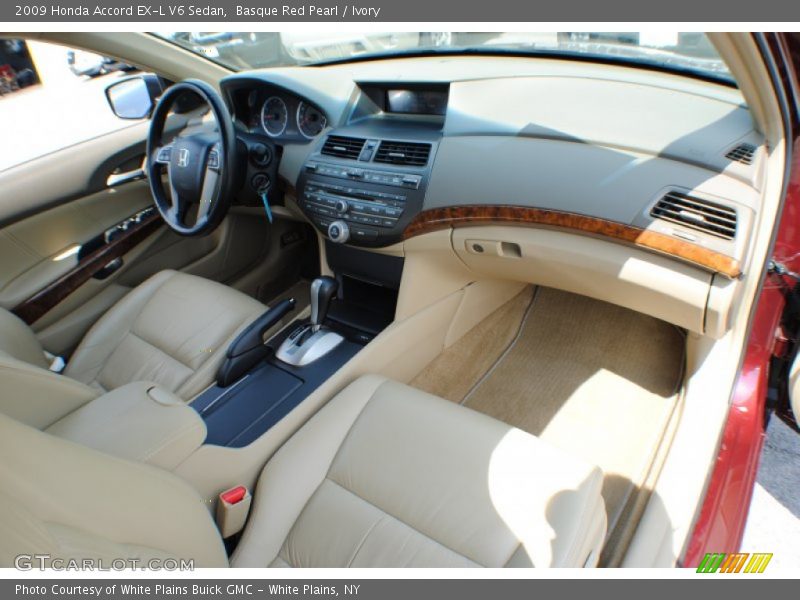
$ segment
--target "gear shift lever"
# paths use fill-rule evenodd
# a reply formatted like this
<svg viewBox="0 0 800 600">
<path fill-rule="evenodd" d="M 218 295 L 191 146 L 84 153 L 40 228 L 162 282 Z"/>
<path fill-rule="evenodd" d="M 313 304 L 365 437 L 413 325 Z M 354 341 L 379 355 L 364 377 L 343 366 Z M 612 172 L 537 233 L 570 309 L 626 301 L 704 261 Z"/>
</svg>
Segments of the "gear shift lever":
<svg viewBox="0 0 800 600">
<path fill-rule="evenodd" d="M 315 279 L 311 284 L 310 291 L 311 313 L 310 318 L 313 332 L 318 331 L 325 319 L 332 299 L 338 290 L 338 283 L 334 278 L 327 276 L 323 276 Z"/>
<path fill-rule="evenodd" d="M 311 309 L 310 324 L 299 326 L 284 339 L 275 354 L 277 359 L 287 364 L 300 368 L 321 358 L 336 348 L 344 339 L 341 335 L 327 328 L 322 329 L 322 325 L 325 319 L 332 300 L 338 289 L 338 282 L 332 277 L 324 276 L 315 279 L 311 284 L 310 291 Z"/>
</svg>

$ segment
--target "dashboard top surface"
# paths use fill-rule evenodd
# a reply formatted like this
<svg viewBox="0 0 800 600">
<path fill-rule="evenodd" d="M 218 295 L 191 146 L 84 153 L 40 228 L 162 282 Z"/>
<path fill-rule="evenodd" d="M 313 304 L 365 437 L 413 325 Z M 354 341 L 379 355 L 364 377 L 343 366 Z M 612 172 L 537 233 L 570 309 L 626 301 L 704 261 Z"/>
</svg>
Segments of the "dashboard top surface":
<svg viewBox="0 0 800 600">
<path fill-rule="evenodd" d="M 428 210 L 451 206 L 498 205 L 525 206 L 583 214 L 671 235 L 682 228 L 651 217 L 652 206 L 667 193 L 695 193 L 703 201 L 723 205 L 739 214 L 739 229 L 734 239 L 723 241 L 701 233 L 682 231 L 693 242 L 730 256 L 742 257 L 753 217 L 758 208 L 760 179 L 763 174 L 764 142 L 738 89 L 670 74 L 620 66 L 552 59 L 452 56 L 385 60 L 327 66 L 256 70 L 224 78 L 222 89 L 275 89 L 318 107 L 327 118 L 326 128 L 314 140 L 286 140 L 279 174 L 295 187 L 307 158 L 316 158 L 329 133 L 387 140 L 403 130 L 403 139 L 423 141 L 438 137 L 438 149 L 431 155 L 430 180 L 421 209 Z M 440 119 L 358 111 L 370 86 L 448 88 L 447 107 Z M 743 143 L 755 149 L 751 162 L 746 164 L 727 155 Z"/>
</svg>

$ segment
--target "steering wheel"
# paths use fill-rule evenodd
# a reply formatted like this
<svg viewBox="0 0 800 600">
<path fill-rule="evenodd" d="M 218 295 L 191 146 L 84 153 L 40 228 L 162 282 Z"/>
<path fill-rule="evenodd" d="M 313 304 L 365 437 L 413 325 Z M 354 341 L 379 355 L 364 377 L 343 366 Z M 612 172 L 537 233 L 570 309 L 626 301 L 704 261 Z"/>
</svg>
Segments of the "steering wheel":
<svg viewBox="0 0 800 600">
<path fill-rule="evenodd" d="M 225 216 L 236 190 L 237 176 L 236 137 L 231 117 L 223 100 L 212 86 L 200 80 L 186 80 L 169 87 L 158 101 L 152 116 L 147 142 L 146 168 L 152 194 L 157 208 L 168 226 L 178 234 L 186 236 L 203 236 L 214 230 Z M 216 121 L 217 130 L 209 132 L 206 127 L 195 133 L 182 132 L 168 143 L 163 143 L 167 118 L 176 102 L 186 95 L 193 96 L 209 106 Z M 162 178 L 166 168 L 169 191 L 167 195 Z"/>
</svg>

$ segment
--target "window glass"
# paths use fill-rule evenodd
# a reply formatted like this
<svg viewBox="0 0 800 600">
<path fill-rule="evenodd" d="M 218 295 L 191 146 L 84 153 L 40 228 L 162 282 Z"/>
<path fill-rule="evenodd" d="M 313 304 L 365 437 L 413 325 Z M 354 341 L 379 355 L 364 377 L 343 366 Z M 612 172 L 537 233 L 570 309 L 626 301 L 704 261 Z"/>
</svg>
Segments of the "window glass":
<svg viewBox="0 0 800 600">
<path fill-rule="evenodd" d="M 112 112 L 105 95 L 105 88 L 112 82 L 128 75 L 134 70 L 129 65 L 98 55 L 53 44 L 12 39 L 0 41 L 0 130 L 3 142 L 0 146 L 0 171 L 81 142 L 136 124 L 138 121 L 120 119 Z"/>
</svg>

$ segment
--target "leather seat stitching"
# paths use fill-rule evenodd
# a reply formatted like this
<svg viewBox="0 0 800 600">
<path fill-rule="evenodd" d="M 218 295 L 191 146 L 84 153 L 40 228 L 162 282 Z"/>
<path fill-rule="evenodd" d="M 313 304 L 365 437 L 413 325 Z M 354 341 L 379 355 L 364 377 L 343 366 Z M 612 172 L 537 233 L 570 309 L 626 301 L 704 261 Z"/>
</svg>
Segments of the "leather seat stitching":
<svg viewBox="0 0 800 600">
<path fill-rule="evenodd" d="M 503 564 L 504 569 L 522 546 L 523 548 L 523 544 L 521 541 L 515 546 L 514 546 L 511 552 L 503 563 Z"/>
<path fill-rule="evenodd" d="M 131 336 L 141 341 L 162 354 L 169 359 L 188 370 L 190 372 L 177 381 L 175 387 L 179 387 L 185 383 L 195 372 L 192 368 L 182 362 L 135 333 L 130 329 L 126 334 L 122 336 L 120 343 L 114 351 L 115 352 L 119 347 L 127 336 Z M 112 385 L 106 386 L 101 383 L 100 380 L 106 367 L 109 364 L 107 359 L 93 381 L 100 383 L 101 387 L 111 389 L 118 387 L 117 385 Z"/>
<path fill-rule="evenodd" d="M 182 438 L 187 434 L 202 430 L 202 425 L 196 422 L 192 422 L 177 430 L 170 433 L 160 440 L 161 444 L 157 447 L 153 448 L 142 457 L 143 462 L 147 462 L 166 447 Z"/>
<path fill-rule="evenodd" d="M 418 534 L 423 537 L 442 547 L 456 555 L 460 556 L 473 563 L 481 566 L 485 566 L 460 552 L 453 549 L 432 536 L 421 531 L 412 525 L 392 514 L 336 481 L 327 477 L 326 479 L 335 485 L 371 506 L 385 515 L 404 525 Z"/>
<path fill-rule="evenodd" d="M 74 374 L 66 374 L 71 377 L 97 369 L 97 370 L 92 378 L 93 382 L 98 380 L 106 364 L 108 358 L 117 350 L 124 340 L 127 333 L 132 333 L 133 327 L 140 316 L 153 297 L 164 284 L 175 276 L 173 272 L 151 292 L 149 296 L 142 304 L 130 321 L 131 325 L 119 338 L 112 348 L 103 356 L 104 362 L 92 366 Z M 102 339 L 100 342 L 88 343 L 87 340 L 93 334 L 93 330 L 101 323 L 108 319 L 110 314 L 128 299 L 130 302 L 130 294 L 134 294 L 136 290 L 134 289 L 119 302 L 106 312 L 89 330 L 79 344 L 74 353 L 70 362 L 74 363 L 76 357 L 80 357 L 81 353 L 102 343 Z"/>
<path fill-rule="evenodd" d="M 374 389 L 369 398 L 362 406 L 359 411 L 354 417 L 347 431 L 340 442 L 336 452 L 331 459 L 325 474 L 316 487 L 309 495 L 299 512 L 297 518 L 287 534 L 286 538 L 283 541 L 277 556 L 281 558 L 293 568 L 297 567 L 291 562 L 290 557 L 281 556 L 286 547 L 286 542 L 290 536 L 301 516 L 308 506 L 311 500 L 318 492 L 322 483 L 327 480 L 331 481 L 337 485 L 340 485 L 328 477 L 331 468 L 339 454 L 340 451 L 366 406 L 372 401 L 376 392 L 389 380 L 384 380 Z M 342 488 L 348 491 L 346 488 Z"/>
<path fill-rule="evenodd" d="M 190 366 L 186 364 L 179 359 L 157 345 L 131 330 L 127 334 L 135 337 L 171 359 L 180 365 L 184 367 L 194 373 L 195 370 Z"/>
<path fill-rule="evenodd" d="M 363 414 L 363 413 L 366 408 L 375 398 L 375 396 L 380 389 L 390 381 L 388 380 L 384 380 L 377 386 L 375 388 L 370 395 L 369 399 L 362 405 L 358 412 L 354 417 L 344 436 L 329 464 L 326 474 L 326 479 L 332 466 L 338 458 L 342 449 L 353 430 L 356 424 Z"/>
<path fill-rule="evenodd" d="M 386 512 L 381 517 L 374 522 L 365 533 L 347 563 L 346 568 L 350 568 L 355 559 L 369 536 L 376 527 L 386 519 Z"/>
</svg>

